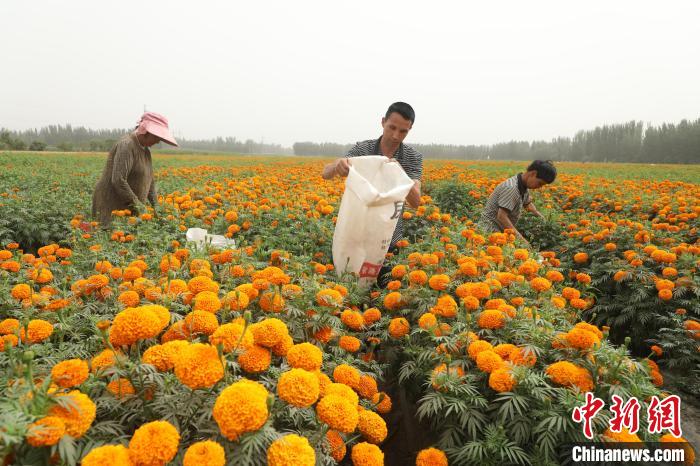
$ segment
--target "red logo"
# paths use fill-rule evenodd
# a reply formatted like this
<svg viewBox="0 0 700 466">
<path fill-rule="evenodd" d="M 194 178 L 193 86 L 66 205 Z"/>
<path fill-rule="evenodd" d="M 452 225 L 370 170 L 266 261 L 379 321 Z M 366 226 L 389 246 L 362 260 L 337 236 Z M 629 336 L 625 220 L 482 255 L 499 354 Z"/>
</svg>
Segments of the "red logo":
<svg viewBox="0 0 700 466">
<path fill-rule="evenodd" d="M 381 269 L 381 264 L 373 264 L 368 262 L 364 262 L 361 267 L 358 275 L 362 278 L 368 278 L 366 277 L 372 278 L 377 277 Z"/>
</svg>

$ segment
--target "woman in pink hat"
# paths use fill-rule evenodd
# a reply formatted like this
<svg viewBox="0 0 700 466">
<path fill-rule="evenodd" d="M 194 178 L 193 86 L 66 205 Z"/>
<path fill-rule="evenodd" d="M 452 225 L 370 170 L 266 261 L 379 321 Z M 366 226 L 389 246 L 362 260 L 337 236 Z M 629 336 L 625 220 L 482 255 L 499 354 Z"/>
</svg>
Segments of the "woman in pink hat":
<svg viewBox="0 0 700 466">
<path fill-rule="evenodd" d="M 162 141 L 174 146 L 178 145 L 170 132 L 167 119 L 162 115 L 151 112 L 146 112 L 142 116 L 135 130 L 118 141 L 110 151 L 104 171 L 94 190 L 92 202 L 92 216 L 100 221 L 103 227 L 110 226 L 112 218 L 111 211 L 129 209 L 135 214 L 146 212 L 144 203 L 148 200 L 155 207 L 157 200 L 156 189 L 154 179 L 150 147 Z"/>
</svg>

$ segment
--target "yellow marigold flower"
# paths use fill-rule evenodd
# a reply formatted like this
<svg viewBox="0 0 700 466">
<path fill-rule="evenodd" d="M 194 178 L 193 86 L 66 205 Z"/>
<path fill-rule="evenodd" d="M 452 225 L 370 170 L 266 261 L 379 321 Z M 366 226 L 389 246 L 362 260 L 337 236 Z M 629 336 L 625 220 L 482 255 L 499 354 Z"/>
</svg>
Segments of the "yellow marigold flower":
<svg viewBox="0 0 700 466">
<path fill-rule="evenodd" d="M 378 446 L 367 442 L 362 442 L 354 445 L 351 452 L 351 458 L 354 466 L 384 466 L 384 454 Z"/>
<path fill-rule="evenodd" d="M 359 397 L 357 393 L 350 387 L 342 383 L 330 383 L 323 387 L 323 391 L 321 397 L 324 397 L 328 395 L 337 395 L 351 402 L 356 407 L 359 403 Z"/>
<path fill-rule="evenodd" d="M 27 299 L 31 297 L 32 291 L 29 285 L 25 284 L 18 284 L 13 287 L 11 291 L 11 295 L 14 299 L 19 300 Z"/>
<path fill-rule="evenodd" d="M 129 450 L 124 445 L 104 445 L 93 449 L 82 459 L 81 464 L 83 466 L 103 466 L 107 465 L 114 466 L 134 466 L 129 454 Z"/>
<path fill-rule="evenodd" d="M 64 422 L 61 418 L 54 416 L 46 416 L 29 425 L 26 438 L 28 444 L 34 447 L 54 446 L 66 432 L 66 427 Z"/>
<path fill-rule="evenodd" d="M 586 322 L 580 322 L 575 325 L 575 328 L 580 328 L 596 334 L 599 339 L 603 339 L 603 334 L 601 330 L 596 326 L 588 323 Z"/>
<path fill-rule="evenodd" d="M 323 353 L 318 347 L 308 342 L 293 345 L 286 354 L 287 361 L 291 367 L 296 368 L 304 369 L 308 371 L 315 371 L 320 369 L 323 361 Z"/>
<path fill-rule="evenodd" d="M 250 300 L 248 295 L 244 292 L 240 291 L 229 291 L 225 296 L 223 300 L 223 306 L 230 310 L 237 311 L 241 311 L 245 309 L 249 304 Z"/>
<path fill-rule="evenodd" d="M 114 319 L 110 332 L 109 338 L 112 345 L 117 347 L 130 345 L 141 339 L 155 338 L 161 332 L 166 325 L 161 317 L 156 313 L 146 309 L 146 306 L 138 308 L 127 308 L 117 314 Z"/>
<path fill-rule="evenodd" d="M 65 394 L 58 394 L 55 399 L 59 403 L 49 408 L 49 415 L 59 417 L 65 424 L 67 433 L 76 439 L 81 438 L 91 425 L 95 418 L 96 412 L 96 407 L 93 401 L 87 395 L 75 390 Z"/>
<path fill-rule="evenodd" d="M 4 335 L 15 334 L 17 333 L 20 327 L 20 323 L 18 319 L 11 318 L 7 318 L 0 322 L 0 335 Z"/>
<path fill-rule="evenodd" d="M 346 455 L 347 451 L 344 439 L 342 437 L 337 431 L 333 430 L 329 430 L 326 434 L 326 439 L 330 447 L 330 453 L 336 462 L 340 463 Z"/>
<path fill-rule="evenodd" d="M 153 466 L 164 465 L 171 461 L 177 453 L 179 445 L 180 436 L 177 430 L 173 425 L 166 421 L 154 421 L 142 425 L 135 431 L 129 443 L 129 454 L 132 460 L 136 465 Z"/>
<path fill-rule="evenodd" d="M 135 389 L 132 384 L 128 379 L 124 378 L 120 378 L 110 382 L 107 386 L 107 390 L 118 399 L 121 399 L 135 394 Z"/>
<path fill-rule="evenodd" d="M 200 334 L 209 335 L 213 334 L 219 326 L 217 318 L 215 314 L 202 310 L 194 310 L 185 316 L 184 320 L 185 324 L 184 327 L 190 335 Z"/>
<path fill-rule="evenodd" d="M 243 433 L 256 431 L 262 427 L 268 418 L 267 398 L 269 393 L 260 383 L 248 380 L 242 379 L 223 390 L 217 398 L 213 408 L 213 416 L 223 435 L 230 440 L 235 441 Z"/>
<path fill-rule="evenodd" d="M 559 361 L 548 366 L 545 372 L 552 380 L 555 383 L 562 386 L 571 387 L 576 386 L 582 391 L 591 391 L 593 388 L 593 383 L 591 375 L 587 370 L 568 361 Z"/>
<path fill-rule="evenodd" d="M 212 386 L 222 378 L 224 374 L 224 368 L 223 363 L 218 354 L 216 347 L 208 344 L 195 343 L 185 347 L 175 360 L 174 371 L 177 378 L 185 385 L 192 389 L 208 388 Z"/>
<path fill-rule="evenodd" d="M 406 319 L 402 317 L 394 318 L 390 321 L 388 329 L 389 333 L 392 338 L 401 338 L 409 333 L 410 329 L 410 325 Z"/>
<path fill-rule="evenodd" d="M 374 404 L 377 411 L 382 414 L 386 414 L 390 412 L 392 408 L 392 402 L 390 396 L 384 392 L 379 392 L 372 396 L 372 403 Z"/>
<path fill-rule="evenodd" d="M 271 361 L 271 354 L 270 350 L 264 347 L 254 344 L 249 348 L 245 349 L 242 354 L 238 357 L 238 362 L 242 369 L 248 373 L 257 373 L 265 371 L 269 368 Z"/>
<path fill-rule="evenodd" d="M 470 343 L 467 350 L 468 354 L 472 360 L 476 360 L 478 354 L 483 351 L 494 350 L 491 344 L 485 341 L 481 340 L 477 340 Z"/>
<path fill-rule="evenodd" d="M 258 297 L 259 293 L 259 291 L 253 287 L 253 285 L 249 283 L 245 283 L 240 285 L 235 288 L 235 291 L 237 291 L 245 293 L 248 297 L 250 301 L 251 301 Z"/>
<path fill-rule="evenodd" d="M 305 370 L 295 368 L 281 374 L 277 386 L 277 392 L 280 398 L 288 403 L 298 407 L 306 408 L 310 406 L 318 400 L 320 389 L 318 377 L 314 374 Z"/>
<path fill-rule="evenodd" d="M 323 397 L 316 407 L 317 414 L 322 422 L 328 424 L 330 428 L 337 430 L 344 433 L 349 433 L 354 431 L 357 426 L 359 418 L 356 406 L 349 401 L 337 395 L 328 395 Z"/>
<path fill-rule="evenodd" d="M 249 328 L 247 330 L 242 323 L 228 323 L 218 327 L 209 338 L 210 343 L 213 345 L 217 345 L 222 344 L 224 352 L 228 353 L 232 351 L 238 346 L 238 350 L 244 350 L 254 346 L 254 339 L 252 333 Z"/>
<path fill-rule="evenodd" d="M 359 384 L 360 378 L 360 374 L 358 370 L 352 366 L 345 364 L 340 364 L 335 367 L 333 374 L 333 381 L 344 384 L 354 389 L 356 389 Z"/>
<path fill-rule="evenodd" d="M 86 361 L 79 359 L 71 359 L 60 362 L 52 368 L 51 373 L 52 381 L 62 388 L 71 388 L 80 385 L 87 380 L 89 373 L 88 365 Z"/>
<path fill-rule="evenodd" d="M 352 353 L 359 351 L 361 345 L 361 341 L 357 338 L 352 336 L 342 336 L 339 340 L 339 346 L 345 350 Z"/>
<path fill-rule="evenodd" d="M 222 304 L 216 293 L 211 291 L 202 291 L 195 295 L 194 300 L 194 310 L 201 310 L 213 313 L 216 313 L 222 306 Z"/>
<path fill-rule="evenodd" d="M 224 466 L 226 463 L 225 452 L 222 446 L 214 441 L 208 440 L 206 441 L 200 441 L 192 444 L 185 453 L 183 461 L 183 466 Z"/>
<path fill-rule="evenodd" d="M 376 380 L 372 376 L 364 374 L 365 375 L 361 375 L 359 383 L 357 389 L 358 394 L 363 398 L 370 399 L 377 393 L 378 389 Z"/>
<path fill-rule="evenodd" d="M 23 341 L 28 341 L 31 343 L 38 343 L 43 341 L 50 337 L 53 332 L 53 325 L 45 320 L 35 319 L 28 323 L 27 327 L 26 338 L 24 332 L 24 328 L 21 329 L 21 337 Z"/>
<path fill-rule="evenodd" d="M 419 452 L 416 458 L 416 466 L 448 466 L 448 460 L 444 452 L 438 449 L 434 448 L 427 448 L 429 449 L 424 449 Z"/>
<path fill-rule="evenodd" d="M 292 337 L 288 335 L 285 335 L 280 342 L 271 348 L 274 355 L 278 356 L 285 357 L 294 344 Z"/>
<path fill-rule="evenodd" d="M 505 315 L 501 311 L 497 310 L 486 310 L 480 313 L 478 318 L 477 323 L 481 328 L 490 329 L 496 329 L 503 328 L 505 324 Z"/>
<path fill-rule="evenodd" d="M 349 309 L 345 309 L 341 314 L 341 320 L 344 325 L 353 330 L 357 331 L 361 330 L 364 326 L 365 321 L 363 316 L 360 312 Z"/>
<path fill-rule="evenodd" d="M 444 291 L 447 287 L 450 281 L 449 276 L 444 274 L 437 274 L 430 277 L 429 282 L 429 286 L 433 289 L 439 291 Z"/>
<path fill-rule="evenodd" d="M 363 410 L 359 413 L 358 428 L 363 437 L 370 443 L 379 444 L 383 442 L 388 433 L 386 423 L 383 418 L 374 412 L 369 410 Z"/>
<path fill-rule="evenodd" d="M 315 451 L 310 445 L 307 438 L 293 434 L 288 434 L 272 442 L 267 451 L 267 464 L 270 466 L 314 466 L 316 462 Z"/>
<path fill-rule="evenodd" d="M 255 344 L 268 348 L 272 347 L 279 343 L 286 336 L 288 336 L 288 328 L 284 322 L 276 318 L 267 318 L 260 322 L 253 324 L 250 329 L 254 338 Z"/>
<path fill-rule="evenodd" d="M 508 368 L 502 368 L 491 371 L 489 378 L 489 386 L 495 391 L 500 393 L 505 392 L 510 392 L 516 386 L 516 381 Z"/>
</svg>

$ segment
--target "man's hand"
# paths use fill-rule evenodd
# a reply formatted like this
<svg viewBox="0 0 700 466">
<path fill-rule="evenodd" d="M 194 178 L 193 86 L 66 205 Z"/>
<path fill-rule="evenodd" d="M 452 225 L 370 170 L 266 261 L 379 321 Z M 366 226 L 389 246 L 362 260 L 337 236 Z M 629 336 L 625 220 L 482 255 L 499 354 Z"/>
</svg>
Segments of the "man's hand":
<svg viewBox="0 0 700 466">
<path fill-rule="evenodd" d="M 351 165 L 350 160 L 344 157 L 337 160 L 326 165 L 322 173 L 322 178 L 327 179 L 331 179 L 336 176 L 347 176 L 349 172 L 349 168 Z"/>
</svg>

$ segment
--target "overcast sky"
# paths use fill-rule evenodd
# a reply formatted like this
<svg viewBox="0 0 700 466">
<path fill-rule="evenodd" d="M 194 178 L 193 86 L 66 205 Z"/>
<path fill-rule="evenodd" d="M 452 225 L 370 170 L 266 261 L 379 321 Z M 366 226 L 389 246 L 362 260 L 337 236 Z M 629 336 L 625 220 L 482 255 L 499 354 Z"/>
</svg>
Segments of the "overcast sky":
<svg viewBox="0 0 700 466">
<path fill-rule="evenodd" d="M 418 118 L 406 141 L 419 143 L 486 144 L 510 140 L 549 139 L 599 125 L 636 119 L 656 123 L 700 118 L 700 2 L 696 1 L 443 1 L 224 1 L 88 1 L 4 0 L 1 7 L 0 45 L 0 127 L 23 129 L 62 122 L 97 128 L 134 126 L 144 107 L 167 115 L 177 136 L 192 138 L 232 136 L 290 145 L 297 140 L 352 142 L 380 135 L 380 119 L 390 102 L 402 100 L 414 106 Z"/>
</svg>

